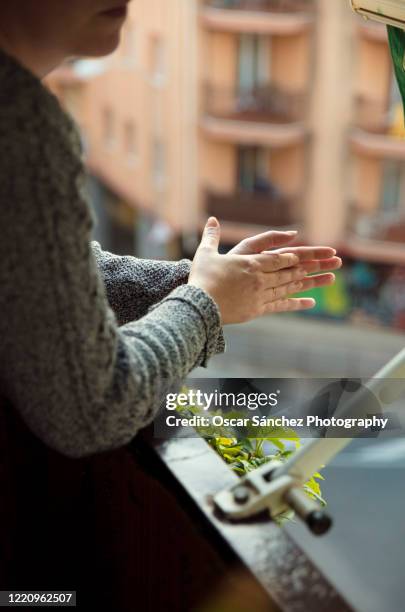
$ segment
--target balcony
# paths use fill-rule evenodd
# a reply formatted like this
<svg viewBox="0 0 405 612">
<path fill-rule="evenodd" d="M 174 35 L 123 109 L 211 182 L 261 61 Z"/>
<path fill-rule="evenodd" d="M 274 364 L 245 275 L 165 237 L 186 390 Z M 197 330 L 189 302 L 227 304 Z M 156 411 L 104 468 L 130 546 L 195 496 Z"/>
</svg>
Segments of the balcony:
<svg viewBox="0 0 405 612">
<path fill-rule="evenodd" d="M 314 11 L 315 5 L 314 0 L 207 0 L 205 4 L 210 7 L 229 10 L 244 11 L 251 12 L 255 11 L 269 13 L 293 13 L 310 12 Z"/>
<path fill-rule="evenodd" d="M 348 212 L 349 224 L 345 246 L 347 253 L 355 257 L 388 263 L 405 264 L 405 214 L 399 210 L 390 212 L 379 210 L 373 213 L 367 213 L 358 204 L 352 204 L 349 208 Z"/>
<path fill-rule="evenodd" d="M 353 207 L 352 210 L 352 219 L 351 226 L 357 236 L 362 239 L 394 242 L 405 244 L 405 215 L 398 212 L 389 214 L 378 211 L 374 214 L 366 214 Z"/>
<path fill-rule="evenodd" d="M 375 22 L 361 18 L 359 18 L 356 24 L 358 35 L 363 38 L 370 41 L 378 43 L 388 43 L 387 28 L 383 24 Z"/>
<path fill-rule="evenodd" d="M 256 225 L 276 227 L 287 227 L 297 223 L 296 212 L 296 203 L 295 199 L 273 193 L 236 192 L 230 194 L 226 194 L 209 191 L 206 195 L 206 214 L 215 216 L 221 221 L 246 225 Z"/>
<path fill-rule="evenodd" d="M 248 144 L 259 144 L 277 146 L 288 146 L 303 140 L 308 132 L 304 123 L 308 105 L 308 96 L 304 94 L 286 92 L 270 83 L 248 89 L 233 88 L 227 89 L 207 85 L 205 93 L 205 116 L 203 120 L 203 127 L 211 136 L 229 141 Z"/>
<path fill-rule="evenodd" d="M 311 27 L 314 21 L 315 5 L 314 0 L 207 0 L 202 9 L 201 18 L 206 28 L 229 32 L 238 32 L 262 34 L 289 35 L 297 34 L 307 30 Z"/>
<path fill-rule="evenodd" d="M 355 152 L 376 157 L 383 157 L 397 159 L 405 159 L 405 132 L 403 111 L 401 102 L 397 104 L 390 109 L 382 102 L 376 101 L 359 96 L 355 102 L 355 107 L 354 128 L 350 136 L 350 140 L 352 147 Z"/>
<path fill-rule="evenodd" d="M 192 609 L 187 605 L 194 591 L 199 592 L 201 601 L 201 580 L 194 567 L 209 568 L 213 570 L 203 575 L 205 592 L 215 594 L 218 581 L 214 569 L 224 567 L 224 559 L 231 559 L 237 570 L 234 575 L 228 567 L 230 586 L 220 598 L 214 596 L 204 608 L 211 610 L 289 610 L 318 612 L 325 609 L 325 601 L 330 612 L 350 612 L 353 608 L 343 599 L 344 585 L 339 584 L 339 592 L 318 568 L 323 566 L 322 560 L 316 565 L 312 555 L 296 544 L 293 538 L 297 529 L 289 531 L 262 515 L 241 523 L 224 520 L 214 510 L 212 499 L 215 493 L 238 483 L 238 477 L 207 443 L 196 435 L 192 438 L 186 430 L 168 440 L 158 440 L 152 429 L 148 436 L 137 436 L 133 450 L 144 459 L 145 468 L 159 475 L 162 487 L 148 487 L 145 492 L 146 508 L 151 507 L 152 519 L 162 523 L 162 533 L 172 533 L 170 525 L 183 520 L 180 514 L 184 506 L 188 510 L 188 520 L 181 543 L 184 559 L 198 557 L 199 565 L 194 564 L 188 572 L 187 601 L 182 590 L 172 580 L 169 603 L 165 609 Z M 263 327 L 263 352 L 271 359 L 274 351 L 269 336 L 268 327 Z M 147 579 L 141 601 L 147 598 L 153 601 L 155 582 Z M 176 559 L 170 539 L 165 537 L 164 548 Z M 173 592 L 178 598 L 177 607 L 172 605 Z M 291 341 L 296 347 L 297 338 L 291 337 Z M 133 483 L 137 485 L 136 478 L 131 475 Z M 193 609 L 202 608 L 199 602 Z M 303 584 L 301 576 L 305 576 L 305 588 Z M 143 528 L 139 536 L 146 534 Z M 314 544 L 309 540 L 309 548 Z"/>
</svg>

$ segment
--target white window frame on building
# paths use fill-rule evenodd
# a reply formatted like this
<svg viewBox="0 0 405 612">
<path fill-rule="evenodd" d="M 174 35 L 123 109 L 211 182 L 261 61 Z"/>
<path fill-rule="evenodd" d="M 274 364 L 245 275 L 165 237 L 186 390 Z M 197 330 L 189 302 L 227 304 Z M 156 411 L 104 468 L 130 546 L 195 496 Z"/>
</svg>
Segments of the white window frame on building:
<svg viewBox="0 0 405 612">
<path fill-rule="evenodd" d="M 383 162 L 381 192 L 379 212 L 383 219 L 389 221 L 396 221 L 400 217 L 405 217 L 405 160 L 384 159 Z"/>
<path fill-rule="evenodd" d="M 252 34 L 241 34 L 239 38 L 238 57 L 238 88 L 242 91 L 247 91 L 256 87 L 269 84 L 271 80 L 271 39 L 269 36 Z"/>
<path fill-rule="evenodd" d="M 259 181 L 267 181 L 270 189 L 271 184 L 270 173 L 270 152 L 267 148 L 256 146 L 240 146 L 237 148 L 236 171 L 237 177 L 236 181 L 238 190 L 244 192 L 257 193 Z"/>
</svg>

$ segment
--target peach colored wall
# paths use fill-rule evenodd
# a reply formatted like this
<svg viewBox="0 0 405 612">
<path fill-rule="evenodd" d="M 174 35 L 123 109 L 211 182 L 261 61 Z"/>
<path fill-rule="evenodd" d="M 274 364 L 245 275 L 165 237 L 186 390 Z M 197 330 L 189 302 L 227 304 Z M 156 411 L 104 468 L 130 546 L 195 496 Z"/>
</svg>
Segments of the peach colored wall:
<svg viewBox="0 0 405 612">
<path fill-rule="evenodd" d="M 354 19 L 346 2 L 339 0 L 322 0 L 318 4 L 318 22 L 316 30 L 316 67 L 312 89 L 312 101 L 310 125 L 312 133 L 311 162 L 309 177 L 306 217 L 306 234 L 309 242 L 338 244 L 345 232 L 346 223 L 347 189 L 348 178 L 345 166 L 347 155 L 347 137 L 349 130 L 352 111 L 353 56 L 355 47 Z"/>
<path fill-rule="evenodd" d="M 274 36 L 272 40 L 272 78 L 277 85 L 288 90 L 297 91 L 308 89 L 311 70 L 311 59 L 312 37 L 307 33 L 302 33 L 296 36 Z"/>
<path fill-rule="evenodd" d="M 207 46 L 204 51 L 204 57 L 202 58 L 202 72 L 204 76 L 213 86 L 224 87 L 230 87 L 234 85 L 237 71 L 237 38 L 235 35 L 218 32 L 211 32 L 206 42 Z"/>
<path fill-rule="evenodd" d="M 103 75 L 90 79 L 86 87 L 84 120 L 89 144 L 89 166 L 99 174 L 108 185 L 136 206 L 154 211 L 176 228 L 180 226 L 185 205 L 190 206 L 190 191 L 187 187 L 188 180 L 196 171 L 196 164 L 193 153 L 197 146 L 197 118 L 191 107 L 197 104 L 192 99 L 197 93 L 197 77 L 193 70 L 196 63 L 193 48 L 193 41 L 196 37 L 197 18 L 193 11 L 193 3 L 185 3 L 181 0 L 173 0 L 169 3 L 158 0 L 131 3 L 130 19 L 124 32 L 122 48 L 106 61 L 108 69 Z M 165 149 L 166 171 L 166 181 L 158 185 L 153 182 L 153 147 L 155 141 L 160 141 Z M 103 114 L 108 107 L 113 110 L 116 126 L 116 138 L 112 146 L 106 147 L 103 136 Z M 129 159 L 125 151 L 124 125 L 129 121 L 133 123 L 136 133 L 137 157 Z M 152 74 L 155 40 L 162 41 L 164 78 L 159 84 Z M 131 62 L 125 56 L 125 50 L 134 46 L 124 39 L 131 34 L 131 29 L 135 29 L 136 59 Z M 196 207 L 197 193 L 192 196 Z"/>
<path fill-rule="evenodd" d="M 236 179 L 236 147 L 232 144 L 216 142 L 212 140 L 203 139 L 201 143 L 200 173 L 202 189 L 208 188 L 217 191 L 227 193 L 231 192 L 235 189 Z"/>
<path fill-rule="evenodd" d="M 375 158 L 358 156 L 354 164 L 353 173 L 354 177 L 353 200 L 357 209 L 366 212 L 373 212 L 378 206 L 378 201 L 381 189 L 382 169 L 380 160 Z"/>
<path fill-rule="evenodd" d="M 298 92 L 307 86 L 311 67 L 311 32 L 306 32 L 291 36 L 271 36 L 271 78 L 280 85 Z M 237 79 L 237 58 L 239 33 L 233 33 L 203 29 L 200 41 L 200 64 L 203 83 L 209 82 L 213 88 L 223 89 L 235 87 Z M 200 131 L 200 202 L 203 203 L 205 190 L 210 189 L 231 194 L 236 189 L 237 167 L 237 144 L 215 141 Z M 288 194 L 301 193 L 305 188 L 305 173 L 306 169 L 305 146 L 299 144 L 288 148 L 271 149 L 269 156 L 270 161 L 269 174 L 277 185 Z M 203 94 L 200 104 L 201 117 L 205 114 Z"/>
<path fill-rule="evenodd" d="M 200 119 L 204 112 L 204 87 L 207 80 L 219 88 L 231 88 L 235 83 L 237 72 L 237 50 L 239 31 L 216 30 L 199 19 L 198 2 L 191 0 L 139 0 L 131 3 L 131 13 L 120 50 L 105 61 L 106 72 L 83 83 L 58 88 L 85 131 L 89 146 L 89 164 L 106 183 L 133 206 L 155 211 L 177 230 L 184 228 L 195 230 L 204 215 L 201 196 L 207 186 L 229 192 L 235 188 L 237 142 L 233 144 L 210 139 L 200 128 Z M 370 211 L 378 201 L 381 185 L 381 163 L 376 159 L 360 156 L 350 157 L 347 145 L 353 116 L 353 99 L 357 93 L 385 103 L 390 84 L 391 68 L 386 42 L 359 37 L 347 0 L 319 0 L 316 28 L 272 35 L 272 79 L 281 86 L 297 91 L 308 86 L 312 101 L 311 114 L 307 125 L 311 133 L 310 145 L 299 144 L 271 151 L 270 172 L 276 184 L 292 194 L 308 187 L 306 235 L 309 240 L 338 243 L 345 232 L 347 203 L 354 200 Z M 153 142 L 158 138 L 166 148 L 166 183 L 155 185 L 152 175 Z M 165 78 L 160 84 L 152 79 L 153 40 L 164 41 Z M 103 133 L 103 114 L 106 108 L 113 109 L 116 125 L 115 142 L 107 147 Z M 133 122 L 136 134 L 137 159 L 128 156 L 125 150 L 124 124 Z M 135 45 L 136 57 L 127 57 Z M 349 174 L 354 176 L 350 186 Z"/>
<path fill-rule="evenodd" d="M 206 187 L 220 192 L 229 193 L 236 189 L 237 169 L 237 149 L 234 145 L 207 140 L 203 140 L 201 146 L 202 150 L 200 171 L 202 184 Z M 305 145 L 298 146 L 281 149 L 269 149 L 269 162 L 268 173 L 273 182 L 285 193 L 291 195 L 301 194 L 305 189 Z"/>
<path fill-rule="evenodd" d="M 303 144 L 283 149 L 270 150 L 270 167 L 269 169 L 270 175 L 275 184 L 281 188 L 283 192 L 289 195 L 293 195 L 302 194 L 305 190 L 306 186 L 305 175 L 305 158 L 306 146 Z"/>
<path fill-rule="evenodd" d="M 311 36 L 307 33 L 302 33 L 296 36 L 272 36 L 271 41 L 271 77 L 274 82 L 288 89 L 295 91 L 304 89 L 308 86 L 308 82 L 311 71 Z M 214 32 L 210 31 L 205 39 L 204 57 L 202 63 L 202 72 L 204 80 L 208 81 L 214 86 L 221 87 L 234 86 L 237 80 L 237 65 L 238 35 L 220 32 Z"/>
<path fill-rule="evenodd" d="M 356 71 L 354 83 L 354 91 L 356 95 L 360 95 L 371 102 L 376 103 L 368 111 L 366 107 L 363 112 L 366 118 L 366 113 L 371 112 L 370 117 L 380 120 L 388 104 L 392 75 L 392 65 L 386 41 L 378 39 L 374 40 L 360 37 L 357 44 L 356 65 Z M 383 157 L 359 155 L 352 155 L 353 173 L 353 201 L 359 211 L 372 213 L 378 209 L 382 187 L 382 165 Z"/>
<path fill-rule="evenodd" d="M 386 103 L 389 91 L 392 71 L 392 66 L 386 43 L 359 38 L 358 43 L 358 50 L 356 63 L 355 92 L 358 94 L 375 101 Z"/>
</svg>

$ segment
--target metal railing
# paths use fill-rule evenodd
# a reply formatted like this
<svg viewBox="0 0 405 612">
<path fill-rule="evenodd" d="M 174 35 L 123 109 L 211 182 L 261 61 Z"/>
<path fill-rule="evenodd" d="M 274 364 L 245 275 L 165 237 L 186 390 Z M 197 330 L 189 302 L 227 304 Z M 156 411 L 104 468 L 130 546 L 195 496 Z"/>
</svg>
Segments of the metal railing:
<svg viewBox="0 0 405 612">
<path fill-rule="evenodd" d="M 355 126 L 365 131 L 375 134 L 389 134 L 394 132 L 396 128 L 396 109 L 387 105 L 382 102 L 378 101 L 363 96 L 359 96 L 355 99 L 354 110 L 354 122 Z"/>
<path fill-rule="evenodd" d="M 206 0 L 206 5 L 212 8 L 237 10 L 246 11 L 259 11 L 279 13 L 311 12 L 314 11 L 316 5 L 315 0 Z"/>
<path fill-rule="evenodd" d="M 289 226 L 299 221 L 295 216 L 296 204 L 295 199 L 286 197 L 282 195 L 278 196 L 270 192 L 267 194 L 262 192 L 258 193 L 237 191 L 229 194 L 224 194 L 211 191 L 207 191 L 205 207 L 207 214 L 215 216 L 220 220 L 244 224 L 270 225 L 274 227 L 282 227 Z"/>
<path fill-rule="evenodd" d="M 405 215 L 403 210 L 394 210 L 390 211 L 379 208 L 371 212 L 366 212 L 362 210 L 357 203 L 352 202 L 348 209 L 348 218 L 347 229 L 361 239 L 405 243 Z"/>
<path fill-rule="evenodd" d="M 286 92 L 273 84 L 261 85 L 250 88 L 226 88 L 218 87 L 208 84 L 205 90 L 205 110 L 207 114 L 215 117 L 245 121 L 271 122 L 283 124 L 303 120 L 307 114 L 308 106 L 308 94 Z"/>
</svg>

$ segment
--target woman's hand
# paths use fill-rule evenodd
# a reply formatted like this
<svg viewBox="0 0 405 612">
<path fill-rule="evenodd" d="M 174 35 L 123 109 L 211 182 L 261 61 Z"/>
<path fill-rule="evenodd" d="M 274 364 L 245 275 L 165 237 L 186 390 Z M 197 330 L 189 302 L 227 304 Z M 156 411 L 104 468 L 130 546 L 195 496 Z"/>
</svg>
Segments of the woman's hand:
<svg viewBox="0 0 405 612">
<path fill-rule="evenodd" d="M 341 264 L 341 260 L 335 256 L 335 250 L 327 247 L 301 247 L 281 248 L 271 251 L 267 249 L 289 243 L 296 237 L 296 232 L 269 232 L 244 240 L 226 255 L 219 255 L 220 225 L 212 216 L 208 221 L 199 247 L 193 261 L 188 283 L 203 289 L 214 299 L 219 308 L 223 324 L 246 322 L 270 312 L 279 312 L 308 309 L 316 304 L 312 298 L 290 298 L 294 294 L 312 288 L 332 284 L 336 278 L 330 273 L 308 277 L 307 273 L 337 269 Z"/>
<path fill-rule="evenodd" d="M 335 275 L 327 272 L 339 269 L 342 265 L 342 259 L 336 256 L 336 250 L 330 247 L 317 246 L 315 247 L 295 247 L 275 248 L 292 241 L 297 237 L 297 231 L 291 232 L 268 231 L 246 239 L 242 241 L 232 249 L 228 253 L 248 255 L 265 252 L 278 253 L 294 253 L 299 259 L 299 267 L 304 268 L 307 274 L 312 274 L 316 272 L 324 272 L 321 274 L 317 274 L 307 277 L 303 281 L 303 288 L 300 292 L 315 288 L 333 284 L 335 280 Z"/>
</svg>

